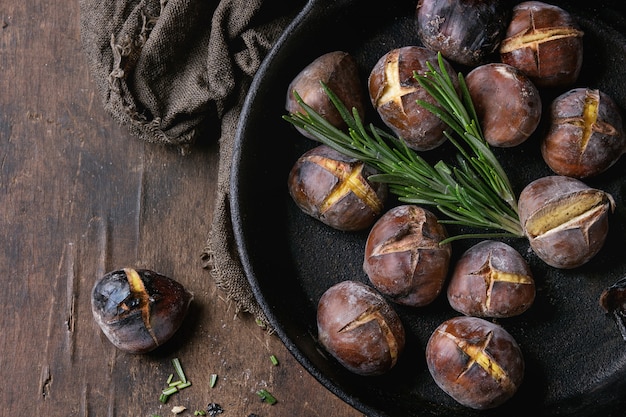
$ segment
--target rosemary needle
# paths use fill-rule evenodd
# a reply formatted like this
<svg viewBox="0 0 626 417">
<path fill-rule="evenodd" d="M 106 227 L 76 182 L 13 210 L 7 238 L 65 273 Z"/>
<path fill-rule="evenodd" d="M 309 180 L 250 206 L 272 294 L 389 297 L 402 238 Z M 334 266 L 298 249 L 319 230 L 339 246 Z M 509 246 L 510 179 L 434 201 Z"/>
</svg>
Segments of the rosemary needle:
<svg viewBox="0 0 626 417">
<path fill-rule="evenodd" d="M 380 173 L 370 177 L 371 180 L 387 183 L 391 192 L 397 195 L 402 202 L 436 207 L 448 219 L 440 219 L 442 223 L 455 224 L 480 229 L 480 232 L 449 237 L 445 242 L 463 238 L 522 237 L 523 232 L 520 224 L 516 199 L 507 176 L 483 137 L 469 93 L 462 74 L 458 74 L 461 94 L 458 94 L 451 77 L 445 69 L 442 55 L 438 54 L 439 71 L 429 63 L 427 72 L 423 75 L 414 74 L 419 83 L 437 101 L 439 107 L 420 101 L 421 105 L 438 116 L 461 140 L 446 131 L 446 136 L 458 151 L 456 167 L 440 161 L 432 165 L 406 145 L 402 140 L 371 124 L 366 127 L 355 109 L 350 112 L 335 94 L 322 82 L 322 87 L 340 113 L 348 127 L 347 133 L 334 127 L 312 108 L 294 91 L 294 95 L 305 113 L 294 113 L 283 116 L 286 121 L 310 133 L 321 142 L 348 156 L 362 161 L 376 168 Z"/>
</svg>

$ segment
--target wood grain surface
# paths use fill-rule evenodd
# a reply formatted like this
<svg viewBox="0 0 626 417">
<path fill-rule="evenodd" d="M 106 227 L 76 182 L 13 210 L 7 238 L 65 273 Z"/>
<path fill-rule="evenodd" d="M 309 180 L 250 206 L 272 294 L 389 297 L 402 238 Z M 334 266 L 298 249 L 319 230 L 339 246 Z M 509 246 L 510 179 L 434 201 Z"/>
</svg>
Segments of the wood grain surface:
<svg viewBox="0 0 626 417">
<path fill-rule="evenodd" d="M 234 306 L 215 286 L 199 257 L 209 231 L 217 173 L 218 150 L 215 138 L 209 138 L 184 156 L 174 149 L 143 143 L 118 126 L 103 110 L 81 50 L 78 1 L 4 0 L 0 2 L 0 234 L 1 331 L 0 346 L 0 416 L 170 416 L 172 406 L 186 406 L 185 416 L 216 402 L 224 409 L 223 416 L 358 416 L 363 415 L 325 389 L 296 362 L 276 336 L 265 334 L 248 315 L 236 315 Z M 106 272 L 128 266 L 151 269 L 175 278 L 196 295 L 189 314 L 176 339 L 148 355 L 129 355 L 116 350 L 101 333 L 90 311 L 90 294 L 94 281 Z M 192 386 L 172 396 L 164 406 L 158 397 L 173 369 L 171 359 L 179 358 Z M 265 388 L 279 400 L 274 406 L 262 402 L 255 391 Z M 215 387 L 210 387 L 210 374 L 219 375 Z M 271 364 L 270 355 L 278 357 L 279 366 Z"/>
</svg>

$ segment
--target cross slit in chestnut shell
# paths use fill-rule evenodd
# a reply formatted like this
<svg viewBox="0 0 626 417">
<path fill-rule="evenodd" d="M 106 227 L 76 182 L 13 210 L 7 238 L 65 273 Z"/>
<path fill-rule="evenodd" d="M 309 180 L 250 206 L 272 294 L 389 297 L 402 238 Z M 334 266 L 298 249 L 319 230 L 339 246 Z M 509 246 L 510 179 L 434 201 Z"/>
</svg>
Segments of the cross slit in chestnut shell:
<svg viewBox="0 0 626 417">
<path fill-rule="evenodd" d="M 171 338 L 181 325 L 194 295 L 188 291 L 179 283 L 170 278 L 146 269 L 125 268 L 108 273 L 96 282 L 92 291 L 92 312 L 95 320 L 111 343 L 121 350 L 131 353 L 145 353 L 153 350 Z"/>
</svg>

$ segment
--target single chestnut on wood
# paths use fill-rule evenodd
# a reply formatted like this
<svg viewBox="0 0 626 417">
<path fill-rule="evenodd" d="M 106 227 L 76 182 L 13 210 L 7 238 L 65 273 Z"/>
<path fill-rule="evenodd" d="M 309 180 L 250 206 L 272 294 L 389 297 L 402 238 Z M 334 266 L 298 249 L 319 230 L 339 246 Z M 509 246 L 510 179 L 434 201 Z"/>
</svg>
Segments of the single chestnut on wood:
<svg viewBox="0 0 626 417">
<path fill-rule="evenodd" d="M 378 219 L 370 231 L 366 243 L 363 268 L 373 286 L 396 303 L 416 307 L 424 306 L 432 302 L 440 294 L 447 276 L 451 255 L 451 244 L 440 244 L 448 236 L 446 230 L 433 213 L 416 205 L 400 205 L 391 209 Z"/>
<path fill-rule="evenodd" d="M 194 295 L 188 291 L 178 282 L 161 274 L 145 269 L 124 268 L 107 273 L 96 282 L 92 290 L 91 303 L 93 316 L 107 338 L 119 349 L 131 353 L 145 353 L 153 350 L 170 339 L 182 324 Z"/>
<path fill-rule="evenodd" d="M 463 316 L 450 319 L 441 324 L 432 334 L 427 344 L 426 351 L 427 366 L 437 385 L 459 403 L 467 407 L 481 410 L 494 408 L 503 404 L 515 394 L 523 381 L 525 365 L 521 350 L 514 338 L 503 327 L 480 318 Z"/>
<path fill-rule="evenodd" d="M 542 156 L 547 164 L 555 173 L 580 179 L 595 176 L 605 171 L 615 164 L 626 151 L 626 138 L 620 109 L 610 96 L 596 89 L 584 88 L 575 88 L 558 96 L 552 103 L 550 110 L 550 122 L 549 129 L 541 143 Z"/>
<path fill-rule="evenodd" d="M 485 63 L 497 53 L 501 42 L 505 35 L 511 15 L 511 5 L 509 1 L 497 0 L 419 0 L 416 9 L 416 15 L 418 35 L 424 46 L 432 50 L 441 52 L 444 57 L 453 62 L 468 66 L 476 66 Z"/>
<path fill-rule="evenodd" d="M 465 315 L 470 316 L 496 318 L 503 318 L 515 316 L 524 312 L 532 305 L 535 298 L 535 284 L 532 272 L 527 262 L 514 248 L 503 242 L 487 240 L 479 243 L 468 249 L 456 263 L 447 290 L 448 301 L 453 309 Z"/>
<path fill-rule="evenodd" d="M 438 107 L 435 99 L 422 87 L 414 76 L 414 72 L 422 75 L 428 70 L 427 61 L 436 67 L 438 60 L 437 53 L 424 47 L 416 46 L 405 46 L 390 51 L 381 57 L 372 69 L 368 79 L 368 87 L 371 102 L 385 124 L 413 150 L 424 151 L 433 149 L 441 145 L 446 139 L 444 132 L 446 125 L 441 119 L 416 102 L 422 100 Z M 450 65 L 444 58 L 444 64 L 449 73 L 455 73 Z M 453 77 L 454 84 L 458 87 L 458 80 Z"/>
<path fill-rule="evenodd" d="M 490 63 L 476 67 L 468 73 L 465 79 L 485 140 L 493 147 L 511 147 L 519 145 L 528 139 L 535 131 L 540 123 L 542 112 L 542 101 L 539 91 L 532 81 L 520 70 L 512 66 L 501 63 Z"/>
<path fill-rule="evenodd" d="M 325 349 L 345 367 L 353 373 L 366 376 L 383 374 L 394 367 L 405 346 L 405 330 L 398 315 L 384 298 L 372 288 L 363 283 L 355 281 L 345 281 L 334 285 L 325 291 L 319 301 L 317 311 L 318 339 Z"/>
<path fill-rule="evenodd" d="M 539 88 L 546 87 L 561 87 L 573 84 L 578 78 L 583 62 L 583 32 L 570 14 L 560 7 L 542 2 L 536 1 L 527 1 L 518 4 L 514 7 L 511 21 L 508 27 L 505 39 L 501 42 L 500 57 L 502 62 L 518 68 L 526 74 Z"/>
<path fill-rule="evenodd" d="M 325 83 L 341 100 L 350 111 L 355 107 L 360 116 L 364 118 L 366 98 L 365 93 L 361 84 L 357 63 L 349 53 L 342 51 L 333 51 L 320 56 L 304 68 L 289 84 L 285 107 L 289 113 L 305 113 L 294 97 L 294 91 L 298 93 L 302 100 L 335 127 L 342 129 L 346 127 L 344 120 L 323 89 L 321 82 Z M 313 140 L 317 140 L 314 136 L 303 130 L 298 128 L 303 135 Z"/>
<path fill-rule="evenodd" d="M 336 229 L 346 231 L 355 231 L 362 230 L 372 225 L 383 210 L 387 195 L 387 187 L 384 183 L 368 181 L 368 177 L 378 172 L 362 162 L 344 155 L 325 145 L 319 145 L 303 154 L 296 162 L 289 173 L 288 182 L 289 192 L 297 206 L 305 213 Z"/>
<path fill-rule="evenodd" d="M 519 199 L 519 213 L 521 225 L 533 251 L 547 264 L 557 268 L 570 269 L 583 265 L 599 252 L 605 242 L 609 227 L 608 216 L 615 208 L 615 203 L 611 195 L 601 190 L 592 188 L 579 180 L 564 176 L 547 176 L 533 181 L 522 190 Z"/>
</svg>

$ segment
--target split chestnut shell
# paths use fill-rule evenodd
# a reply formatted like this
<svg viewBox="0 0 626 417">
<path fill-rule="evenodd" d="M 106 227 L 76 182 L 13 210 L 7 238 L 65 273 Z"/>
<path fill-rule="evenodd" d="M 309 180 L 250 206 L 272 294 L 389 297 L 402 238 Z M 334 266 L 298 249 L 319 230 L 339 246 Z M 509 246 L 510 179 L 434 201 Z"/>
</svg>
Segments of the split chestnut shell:
<svg viewBox="0 0 626 417">
<path fill-rule="evenodd" d="M 95 320 L 111 343 L 121 350 L 131 353 L 146 353 L 163 344 L 173 336 L 182 323 L 193 297 L 181 284 L 168 277 L 146 269 L 125 268 L 107 273 L 95 283 L 92 292 L 92 312 Z"/>
<path fill-rule="evenodd" d="M 591 188 L 579 180 L 564 176 L 548 176 L 533 181 L 522 190 L 519 199 L 519 209 L 520 221 L 532 249 L 547 264 L 557 268 L 570 269 L 583 265 L 596 255 L 605 242 L 609 227 L 608 220 L 609 213 L 613 211 L 615 204 L 611 195 L 601 190 Z"/>
</svg>

